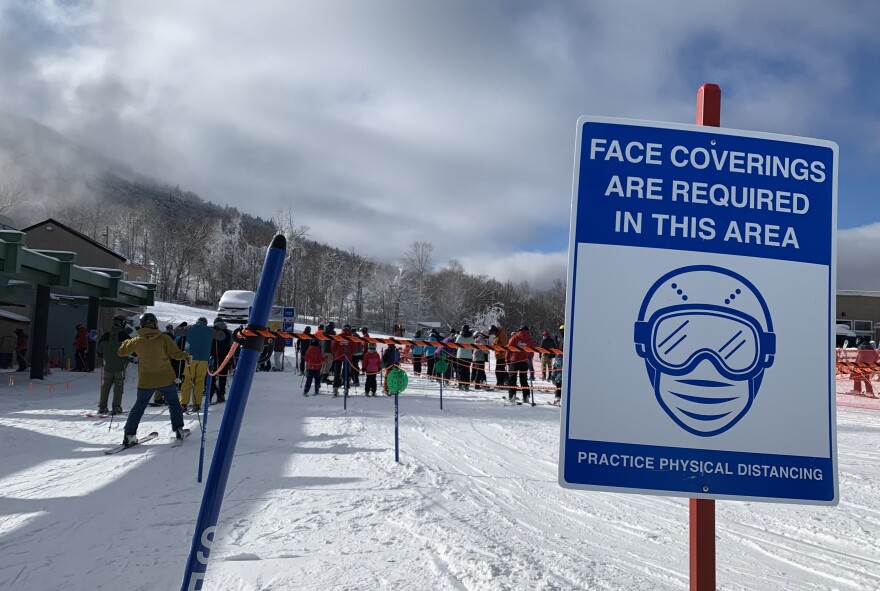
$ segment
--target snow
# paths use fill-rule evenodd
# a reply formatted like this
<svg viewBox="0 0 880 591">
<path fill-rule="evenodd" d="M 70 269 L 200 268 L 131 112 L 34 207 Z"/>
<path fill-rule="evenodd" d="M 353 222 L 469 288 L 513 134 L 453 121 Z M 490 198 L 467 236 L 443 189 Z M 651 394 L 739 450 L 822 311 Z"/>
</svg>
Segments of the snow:
<svg viewBox="0 0 880 591">
<path fill-rule="evenodd" d="M 400 397 L 400 463 L 395 463 L 393 397 L 366 398 L 355 389 L 344 411 L 342 398 L 301 396 L 301 378 L 289 369 L 285 373 L 261 372 L 255 376 L 230 474 L 204 588 L 228 590 L 352 590 L 356 589 L 453 590 L 687 589 L 688 583 L 688 506 L 687 499 L 566 490 L 557 485 L 559 409 L 546 403 L 553 394 L 540 391 L 536 407 L 504 405 L 498 392 L 445 390 L 441 412 L 437 385 L 411 375 L 409 388 Z M 178 590 L 204 488 L 196 480 L 200 439 L 195 415 L 186 418 L 195 435 L 173 449 L 166 408 L 148 408 L 138 432 L 160 431 L 160 438 L 109 457 L 102 451 L 122 441 L 122 424 L 83 417 L 96 403 L 100 374 L 57 372 L 31 384 L 21 372 L 0 393 L 0 590 Z M 846 395 L 848 381 L 841 380 L 837 397 L 841 503 L 836 507 L 718 501 L 716 515 L 718 588 L 728 590 L 880 590 L 880 401 Z M 207 311 L 160 305 L 150 309 L 162 320 L 193 321 Z M 210 459 L 224 405 L 209 407 L 206 459 Z M 131 368 L 123 404 L 132 405 L 137 366 Z"/>
</svg>

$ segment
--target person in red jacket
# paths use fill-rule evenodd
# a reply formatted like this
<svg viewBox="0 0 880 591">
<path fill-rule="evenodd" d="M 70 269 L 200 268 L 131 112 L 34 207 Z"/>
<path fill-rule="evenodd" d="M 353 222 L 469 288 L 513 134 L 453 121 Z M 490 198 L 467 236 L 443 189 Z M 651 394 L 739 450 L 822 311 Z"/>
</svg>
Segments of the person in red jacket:
<svg viewBox="0 0 880 591">
<path fill-rule="evenodd" d="M 351 365 L 356 343 L 348 340 L 338 341 L 333 340 L 331 346 L 331 350 L 333 357 L 333 364 L 332 369 L 334 377 L 333 380 L 333 395 L 338 396 L 339 387 L 342 385 L 342 373 L 345 365 L 348 365 L 348 376 L 350 379 L 352 370 Z M 345 324 L 339 336 L 347 338 L 352 336 L 351 325 Z"/>
<path fill-rule="evenodd" d="M 376 343 L 368 343 L 367 350 L 362 359 L 362 371 L 366 374 L 365 383 L 365 396 L 376 396 L 377 390 L 377 376 L 381 369 L 381 359 L 376 349 Z"/>
<path fill-rule="evenodd" d="M 319 341 L 316 338 L 309 343 L 305 357 L 306 379 L 305 388 L 303 394 L 307 396 L 313 380 L 314 380 L 315 396 L 319 393 L 321 378 L 321 368 L 325 359 L 325 355 L 321 349 Z"/>
<path fill-rule="evenodd" d="M 16 343 L 15 347 L 16 353 L 16 358 L 18 363 L 18 367 L 17 371 L 22 372 L 28 369 L 27 356 L 29 345 L 29 338 L 26 332 L 20 328 L 15 328 L 14 332 L 16 336 Z"/>
<path fill-rule="evenodd" d="M 516 385 L 517 376 L 519 376 L 523 402 L 529 402 L 531 395 L 528 379 L 529 365 L 528 361 L 529 353 L 521 351 L 507 351 L 507 360 L 509 375 L 509 380 L 508 384 L 511 388 L 509 396 L 509 400 L 514 401 L 516 390 L 512 388 Z M 527 325 L 524 325 L 510 337 L 507 345 L 511 347 L 534 347 L 536 346 L 532 339 Z"/>
<path fill-rule="evenodd" d="M 861 372 L 850 374 L 853 381 L 853 394 L 862 395 L 862 385 L 864 382 L 865 388 L 864 396 L 875 397 L 874 391 L 871 382 L 871 377 L 874 371 L 866 369 Z M 876 349 L 872 346 L 868 337 L 863 337 L 857 346 L 856 363 L 877 363 L 880 359 L 880 355 Z"/>
<path fill-rule="evenodd" d="M 72 371 L 91 371 L 87 368 L 85 358 L 88 348 L 89 339 L 87 330 L 85 326 L 81 324 L 76 324 L 76 335 L 73 344 L 75 351 L 75 369 Z"/>
</svg>

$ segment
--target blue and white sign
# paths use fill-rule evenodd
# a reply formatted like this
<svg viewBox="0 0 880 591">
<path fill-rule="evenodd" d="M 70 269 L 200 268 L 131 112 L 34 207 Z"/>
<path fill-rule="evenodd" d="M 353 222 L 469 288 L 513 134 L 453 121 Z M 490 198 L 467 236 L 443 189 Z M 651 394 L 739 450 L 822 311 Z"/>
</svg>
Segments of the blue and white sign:
<svg viewBox="0 0 880 591">
<path fill-rule="evenodd" d="M 565 487 L 715 499 L 757 500 L 836 505 L 838 498 L 835 417 L 834 333 L 836 280 L 837 145 L 827 141 L 699 126 L 583 117 L 578 122 L 569 257 L 559 481 Z"/>
<path fill-rule="evenodd" d="M 294 318 L 295 316 L 295 308 L 291 307 L 284 307 L 283 310 L 283 318 Z"/>
<path fill-rule="evenodd" d="M 294 322 L 282 322 L 282 331 L 285 332 L 290 333 L 294 331 Z M 286 338 L 285 341 L 287 347 L 293 346 L 293 338 Z"/>
</svg>

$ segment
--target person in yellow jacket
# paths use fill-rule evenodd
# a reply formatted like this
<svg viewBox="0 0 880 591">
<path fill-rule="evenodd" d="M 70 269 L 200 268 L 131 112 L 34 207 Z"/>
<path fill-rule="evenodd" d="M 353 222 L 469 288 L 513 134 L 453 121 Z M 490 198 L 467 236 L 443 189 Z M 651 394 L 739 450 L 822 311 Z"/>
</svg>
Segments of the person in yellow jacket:
<svg viewBox="0 0 880 591">
<path fill-rule="evenodd" d="M 121 358 L 135 353 L 138 358 L 139 375 L 136 402 L 130 411 L 124 430 L 123 445 L 130 446 L 137 442 L 137 428 L 154 391 L 160 391 L 169 403 L 169 409 L 172 429 L 178 439 L 184 438 L 183 427 L 184 423 L 176 386 L 174 381 L 176 376 L 170 363 L 171 359 L 182 360 L 189 359 L 189 355 L 180 350 L 170 337 L 159 330 L 156 316 L 151 313 L 145 313 L 141 317 L 137 336 L 127 340 L 119 346 L 117 353 Z"/>
</svg>

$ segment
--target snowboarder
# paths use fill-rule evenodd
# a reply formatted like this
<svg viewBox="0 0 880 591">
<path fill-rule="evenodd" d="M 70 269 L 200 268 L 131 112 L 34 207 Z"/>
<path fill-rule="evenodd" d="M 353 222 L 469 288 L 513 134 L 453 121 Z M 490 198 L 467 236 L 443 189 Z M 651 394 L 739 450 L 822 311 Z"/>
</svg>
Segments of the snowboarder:
<svg viewBox="0 0 880 591">
<path fill-rule="evenodd" d="M 125 325 L 126 318 L 122 315 L 115 315 L 112 320 L 112 326 L 100 338 L 96 348 L 96 354 L 103 363 L 103 374 L 99 397 L 98 414 L 108 414 L 108 399 L 111 386 L 114 390 L 112 405 L 112 414 L 116 415 L 122 413 L 122 399 L 125 381 L 125 371 L 128 364 L 128 358 L 118 356 L 116 352 L 121 344 L 130 337 L 130 329 Z"/>
<path fill-rule="evenodd" d="M 137 431 L 139 423 L 154 391 L 159 390 L 168 401 L 172 429 L 178 439 L 182 440 L 185 436 L 183 426 L 183 416 L 174 381 L 175 375 L 170 363 L 170 359 L 187 360 L 190 356 L 179 349 L 171 339 L 159 330 L 156 316 L 151 313 L 144 313 L 140 319 L 140 328 L 137 332 L 137 336 L 126 340 L 121 344 L 117 352 L 119 356 L 126 357 L 131 354 L 137 354 L 139 362 L 137 399 L 129 414 L 124 430 L 123 445 L 128 446 L 137 443 Z"/>
</svg>

